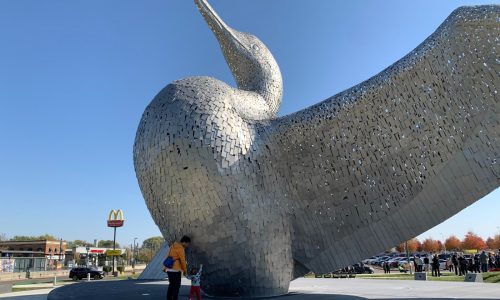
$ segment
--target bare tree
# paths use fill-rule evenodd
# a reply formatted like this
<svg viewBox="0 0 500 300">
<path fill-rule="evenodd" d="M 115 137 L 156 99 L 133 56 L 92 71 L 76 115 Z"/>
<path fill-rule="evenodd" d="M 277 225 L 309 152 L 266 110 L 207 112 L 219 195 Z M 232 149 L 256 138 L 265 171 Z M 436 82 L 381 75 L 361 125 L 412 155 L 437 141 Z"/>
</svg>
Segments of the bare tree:
<svg viewBox="0 0 500 300">
<path fill-rule="evenodd" d="M 5 233 L 0 233 L 0 242 L 8 240 L 7 239 L 7 237 Z"/>
</svg>

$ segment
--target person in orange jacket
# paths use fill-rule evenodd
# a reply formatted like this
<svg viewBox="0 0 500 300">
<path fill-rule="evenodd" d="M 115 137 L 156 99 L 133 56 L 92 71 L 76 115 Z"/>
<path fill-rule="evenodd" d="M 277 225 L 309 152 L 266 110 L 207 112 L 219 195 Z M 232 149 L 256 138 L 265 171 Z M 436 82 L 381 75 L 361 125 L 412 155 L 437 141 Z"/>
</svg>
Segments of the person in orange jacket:
<svg viewBox="0 0 500 300">
<path fill-rule="evenodd" d="M 174 242 L 169 251 L 166 257 L 171 257 L 174 261 L 173 266 L 169 268 L 164 267 L 164 271 L 166 271 L 169 279 L 169 284 L 167 294 L 167 300 L 178 300 L 178 296 L 181 283 L 182 274 L 187 275 L 187 266 L 185 256 L 185 249 L 191 244 L 191 239 L 187 236 L 183 236 L 179 242 Z"/>
</svg>

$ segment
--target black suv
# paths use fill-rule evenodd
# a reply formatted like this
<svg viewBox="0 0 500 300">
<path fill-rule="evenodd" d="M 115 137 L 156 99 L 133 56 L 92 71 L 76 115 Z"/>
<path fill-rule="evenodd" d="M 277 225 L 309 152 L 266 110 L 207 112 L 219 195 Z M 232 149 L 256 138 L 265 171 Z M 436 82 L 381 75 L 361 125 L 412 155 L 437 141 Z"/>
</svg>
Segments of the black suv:
<svg viewBox="0 0 500 300">
<path fill-rule="evenodd" d="M 79 267 L 70 270 L 69 277 L 70 278 L 76 281 L 80 279 L 87 278 L 89 272 L 90 273 L 90 277 L 97 280 L 98 279 L 102 279 L 104 276 L 104 272 L 100 271 L 95 268 Z"/>
<path fill-rule="evenodd" d="M 374 269 L 372 267 L 364 265 L 365 264 L 355 264 L 352 266 L 355 272 L 355 273 L 360 274 L 372 274 L 374 273 Z"/>
</svg>

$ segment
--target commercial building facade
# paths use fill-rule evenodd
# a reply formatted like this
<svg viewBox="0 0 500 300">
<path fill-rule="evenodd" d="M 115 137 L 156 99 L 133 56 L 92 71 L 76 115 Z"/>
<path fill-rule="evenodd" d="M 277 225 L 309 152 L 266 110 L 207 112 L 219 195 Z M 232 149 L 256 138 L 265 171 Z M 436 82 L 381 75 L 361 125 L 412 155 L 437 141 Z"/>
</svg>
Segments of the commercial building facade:
<svg viewBox="0 0 500 300">
<path fill-rule="evenodd" d="M 0 242 L 0 272 L 24 272 L 28 270 L 35 271 L 42 271 L 59 269 L 64 265 L 66 245 L 64 241 L 36 240 L 32 241 L 8 241 Z"/>
</svg>

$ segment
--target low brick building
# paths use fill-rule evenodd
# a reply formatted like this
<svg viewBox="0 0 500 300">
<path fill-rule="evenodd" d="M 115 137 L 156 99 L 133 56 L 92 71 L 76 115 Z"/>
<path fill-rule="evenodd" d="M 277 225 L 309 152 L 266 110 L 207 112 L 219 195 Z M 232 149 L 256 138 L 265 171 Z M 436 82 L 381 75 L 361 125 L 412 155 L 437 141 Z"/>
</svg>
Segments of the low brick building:
<svg viewBox="0 0 500 300">
<path fill-rule="evenodd" d="M 38 240 L 34 240 L 32 241 L 8 241 L 0 242 L 0 272 L 24 272 L 28 270 L 33 271 L 42 271 L 55 270 L 60 268 L 63 266 L 65 258 L 66 243 L 62 241 Z"/>
<path fill-rule="evenodd" d="M 6 241 L 0 242 L 0 250 L 1 256 L 8 256 L 4 254 L 13 254 L 18 257 L 44 257 L 50 259 L 58 259 L 63 258 L 65 253 L 66 247 L 66 242 L 62 241 L 38 240 L 33 241 Z"/>
</svg>

